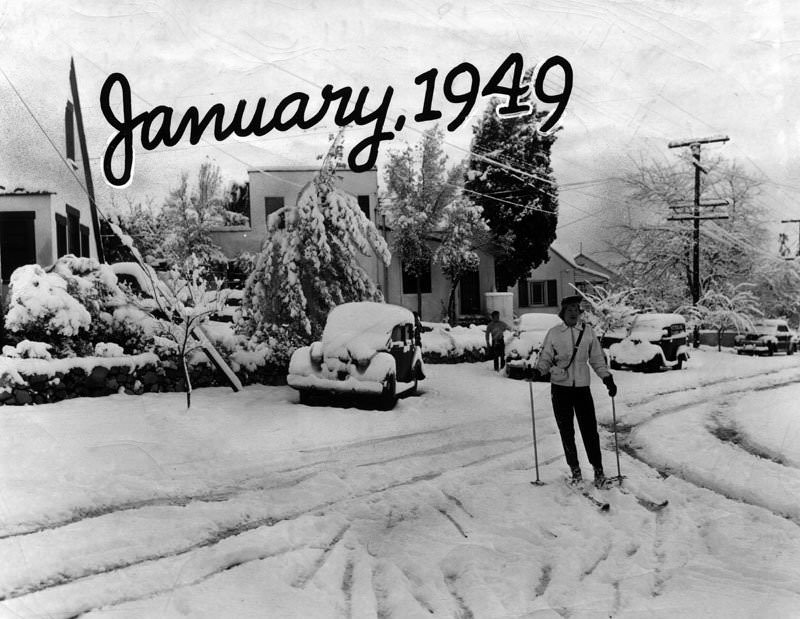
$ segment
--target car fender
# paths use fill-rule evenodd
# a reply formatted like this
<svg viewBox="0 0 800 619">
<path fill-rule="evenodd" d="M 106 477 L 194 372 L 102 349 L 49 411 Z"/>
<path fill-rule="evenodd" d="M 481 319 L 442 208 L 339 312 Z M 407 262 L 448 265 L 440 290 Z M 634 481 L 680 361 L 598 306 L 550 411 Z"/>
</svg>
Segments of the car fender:
<svg viewBox="0 0 800 619">
<path fill-rule="evenodd" d="M 313 369 L 310 351 L 310 346 L 304 346 L 295 350 L 292 354 L 289 364 L 288 374 L 295 375 L 307 376 L 311 374 Z"/>
<path fill-rule="evenodd" d="M 690 357 L 690 347 L 687 345 L 682 345 L 677 348 L 676 354 L 676 359 L 682 355 L 687 361 Z"/>
<path fill-rule="evenodd" d="M 380 351 L 373 356 L 365 370 L 363 375 L 362 380 L 367 380 L 385 384 L 389 376 L 396 376 L 396 362 L 393 356 L 388 352 Z"/>
</svg>

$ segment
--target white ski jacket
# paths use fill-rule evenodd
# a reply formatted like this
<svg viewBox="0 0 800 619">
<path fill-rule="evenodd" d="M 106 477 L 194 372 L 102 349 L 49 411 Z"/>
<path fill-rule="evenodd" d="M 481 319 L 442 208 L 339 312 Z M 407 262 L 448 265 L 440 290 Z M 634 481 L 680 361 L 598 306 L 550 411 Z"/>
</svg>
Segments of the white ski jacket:
<svg viewBox="0 0 800 619">
<path fill-rule="evenodd" d="M 546 335 L 535 367 L 543 374 L 550 373 L 550 380 L 552 384 L 564 386 L 584 387 L 590 384 L 589 365 L 602 380 L 611 375 L 606 365 L 605 358 L 599 342 L 590 325 L 580 322 L 574 327 L 569 327 L 564 323 L 551 328 Z M 570 363 L 575 345 L 578 340 L 581 329 L 585 329 L 573 361 Z"/>
</svg>

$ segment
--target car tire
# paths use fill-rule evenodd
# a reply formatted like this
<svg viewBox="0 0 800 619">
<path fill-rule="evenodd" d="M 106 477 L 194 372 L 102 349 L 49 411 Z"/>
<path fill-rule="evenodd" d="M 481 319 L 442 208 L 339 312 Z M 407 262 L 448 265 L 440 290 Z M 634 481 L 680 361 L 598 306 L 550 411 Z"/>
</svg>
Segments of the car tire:
<svg viewBox="0 0 800 619">
<path fill-rule="evenodd" d="M 308 406 L 312 405 L 313 401 L 313 396 L 311 392 L 306 390 L 301 390 L 299 393 L 299 398 L 300 404 L 306 405 Z"/>
<path fill-rule="evenodd" d="M 795 346 L 796 345 L 790 344 L 787 349 L 787 355 L 793 355 L 795 351 Z"/>
<path fill-rule="evenodd" d="M 393 409 L 397 401 L 396 390 L 396 379 L 394 375 L 391 375 L 387 378 L 384 390 L 380 397 L 379 404 L 379 409 L 387 411 Z"/>
<path fill-rule="evenodd" d="M 678 356 L 676 364 L 672 367 L 677 370 L 681 370 L 683 367 L 683 363 L 684 359 L 683 356 Z"/>
<path fill-rule="evenodd" d="M 621 369 L 621 367 L 619 363 L 614 360 L 611 360 L 609 365 L 611 370 L 617 370 Z"/>
<path fill-rule="evenodd" d="M 767 356 L 773 356 L 775 351 L 774 348 L 775 347 L 771 344 L 768 344 Z"/>
</svg>

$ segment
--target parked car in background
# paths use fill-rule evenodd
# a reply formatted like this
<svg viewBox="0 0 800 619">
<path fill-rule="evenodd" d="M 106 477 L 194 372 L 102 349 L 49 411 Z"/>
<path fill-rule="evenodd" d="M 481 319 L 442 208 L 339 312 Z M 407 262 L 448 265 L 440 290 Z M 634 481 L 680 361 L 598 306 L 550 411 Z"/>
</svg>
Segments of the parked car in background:
<svg viewBox="0 0 800 619">
<path fill-rule="evenodd" d="M 789 327 L 787 321 L 780 319 L 762 319 L 755 323 L 753 330 L 745 334 L 737 335 L 734 341 L 734 346 L 738 354 L 765 355 L 771 356 L 777 352 L 784 352 L 789 356 L 798 350 L 798 337 Z"/>
<path fill-rule="evenodd" d="M 514 337 L 505 345 L 506 367 L 506 374 L 512 378 L 526 378 L 531 376 L 531 372 L 537 358 L 547 331 L 552 327 L 561 324 L 561 320 L 556 314 L 534 313 L 528 313 L 520 315 Z"/>
<path fill-rule="evenodd" d="M 666 368 L 681 369 L 689 357 L 688 336 L 685 319 L 680 314 L 652 313 L 643 313 L 635 316 L 626 336 L 621 342 L 610 345 L 608 349 L 609 363 L 612 369 L 628 368 L 646 371 L 656 371 Z"/>
<path fill-rule="evenodd" d="M 381 409 L 393 409 L 400 392 L 416 390 L 419 381 L 425 378 L 420 335 L 421 326 L 411 311 L 400 306 L 371 302 L 355 302 L 339 305 L 329 313 L 321 340 L 297 349 L 291 357 L 287 382 L 290 386 L 299 391 L 301 403 L 309 403 L 315 394 L 348 394 L 375 397 Z"/>
</svg>

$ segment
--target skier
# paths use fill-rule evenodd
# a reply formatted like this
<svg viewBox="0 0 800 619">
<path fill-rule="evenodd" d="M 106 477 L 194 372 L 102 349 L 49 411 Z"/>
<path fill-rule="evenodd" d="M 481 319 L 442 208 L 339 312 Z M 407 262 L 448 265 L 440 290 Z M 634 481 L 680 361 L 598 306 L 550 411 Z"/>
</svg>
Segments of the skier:
<svg viewBox="0 0 800 619">
<path fill-rule="evenodd" d="M 491 321 L 487 324 L 485 333 L 486 343 L 486 347 L 493 361 L 494 369 L 496 371 L 505 367 L 504 332 L 511 329 L 506 323 L 500 320 L 499 315 L 499 311 L 494 310 L 491 314 Z"/>
<path fill-rule="evenodd" d="M 589 365 L 602 380 L 612 398 L 618 392 L 607 366 L 599 341 L 590 325 L 580 320 L 581 296 L 569 296 L 562 299 L 559 315 L 564 324 L 553 327 L 547 332 L 533 372 L 534 379 L 550 374 L 552 404 L 573 483 L 579 483 L 582 479 L 575 442 L 573 416 L 577 419 L 587 456 L 594 469 L 595 485 L 599 487 L 605 483 L 594 405 L 590 389 Z"/>
</svg>

